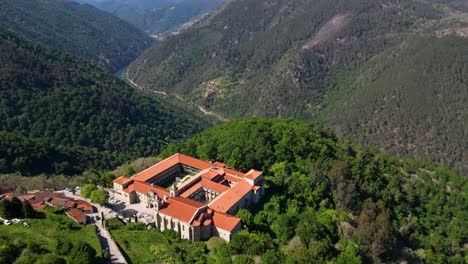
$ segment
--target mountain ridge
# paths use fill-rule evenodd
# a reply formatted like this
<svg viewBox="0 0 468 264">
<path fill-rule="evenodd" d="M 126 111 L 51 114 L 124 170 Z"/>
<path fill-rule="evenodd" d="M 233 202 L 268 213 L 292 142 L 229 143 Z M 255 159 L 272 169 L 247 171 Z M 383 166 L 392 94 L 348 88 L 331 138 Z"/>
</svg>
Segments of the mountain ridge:
<svg viewBox="0 0 468 264">
<path fill-rule="evenodd" d="M 377 134 L 356 135 L 355 125 L 331 110 L 337 107 L 326 99 L 338 92 L 346 93 L 351 84 L 367 78 L 363 73 L 352 70 L 360 67 L 363 72 L 372 71 L 374 57 L 383 57 L 386 52 L 393 56 L 401 56 L 396 47 L 405 43 L 414 43 L 423 41 L 436 42 L 440 38 L 453 39 L 452 35 L 463 34 L 463 28 L 468 27 L 468 14 L 463 8 L 454 9 L 458 1 L 415 1 L 411 0 L 361 1 L 257 1 L 233 0 L 226 3 L 194 25 L 190 30 L 154 46 L 147 50 L 127 68 L 129 79 L 148 90 L 157 90 L 178 96 L 228 118 L 261 117 L 292 117 L 300 119 L 326 121 L 338 131 L 337 121 L 343 121 L 348 129 L 342 131 L 361 143 L 389 149 L 394 143 L 388 133 L 394 128 L 386 127 L 385 140 L 376 140 Z M 425 141 L 430 147 L 439 151 L 433 152 L 402 149 L 392 153 L 404 156 L 414 155 L 427 161 L 438 162 L 466 172 L 466 157 L 462 153 L 466 152 L 466 146 L 459 144 L 455 153 L 440 159 L 435 152 L 446 153 L 453 151 L 453 146 L 436 139 L 436 143 Z M 413 70 L 412 85 L 404 92 L 413 93 L 427 88 L 416 84 L 423 76 Z M 462 85 L 468 74 L 458 59 L 457 85 Z M 456 142 L 460 142 L 461 128 L 452 126 L 449 134 L 456 136 Z M 449 67 L 446 60 L 438 61 L 434 59 L 428 63 L 434 65 L 429 69 L 436 69 L 438 64 L 444 64 L 443 68 Z M 409 127 L 407 133 L 419 134 L 427 124 L 421 124 L 415 129 Z M 371 123 L 370 132 L 386 125 L 381 117 L 382 123 Z M 405 122 L 416 124 L 415 116 L 407 115 Z M 455 111 L 450 118 L 461 119 L 463 112 Z M 373 107 L 377 107 L 378 95 L 370 99 Z M 424 107 L 425 100 L 413 100 L 414 104 Z M 464 102 L 460 98 L 454 102 L 460 110 Z M 341 111 L 354 113 L 360 110 L 349 107 Z M 386 76 L 386 71 L 380 71 L 375 78 Z M 417 64 L 408 62 L 407 67 L 417 68 Z M 467 39 L 460 35 L 459 41 L 468 43 Z M 417 142 L 408 140 L 402 144 L 410 145 Z M 436 83 L 429 83 L 429 90 L 435 88 Z M 407 114 L 410 109 L 395 109 Z M 444 49 L 436 48 L 434 52 L 442 53 Z M 437 127 L 439 121 L 429 120 Z M 447 84 L 440 89 L 451 89 Z M 462 95 L 457 92 L 451 95 L 455 97 Z M 436 112 L 439 110 L 427 108 L 426 110 Z M 348 79 L 340 79 L 345 74 Z M 403 81 L 394 85 L 404 85 Z M 435 138 L 445 137 L 439 134 Z M 404 45 L 400 49 L 408 48 Z"/>
<path fill-rule="evenodd" d="M 87 4 L 82 5 L 69 0 L 6 0 L 0 2 L 0 26 L 13 31 L 30 39 L 41 43 L 52 48 L 63 50 L 96 62 L 110 71 L 115 72 L 126 66 L 146 48 L 152 44 L 153 40 L 135 27 L 118 18 Z"/>
<path fill-rule="evenodd" d="M 31 42 L 8 31 L 0 29 L 0 88 L 0 110 L 0 172 L 20 172 L 24 174 L 51 173 L 72 175 L 88 169 L 107 169 L 112 168 L 125 161 L 143 156 L 154 155 L 171 142 L 180 140 L 201 130 L 208 125 L 205 121 L 188 113 L 172 110 L 166 105 L 140 93 L 112 74 L 102 69 L 96 64 L 70 54 L 45 47 L 35 42 Z"/>
</svg>

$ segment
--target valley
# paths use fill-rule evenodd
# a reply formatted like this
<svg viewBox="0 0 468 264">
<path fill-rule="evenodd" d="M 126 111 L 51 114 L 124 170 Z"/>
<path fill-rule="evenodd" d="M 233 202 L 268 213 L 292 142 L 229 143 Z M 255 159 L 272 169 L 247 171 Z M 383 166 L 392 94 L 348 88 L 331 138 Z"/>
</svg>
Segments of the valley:
<svg viewBox="0 0 468 264">
<path fill-rule="evenodd" d="M 95 0 L 76 0 L 81 3 L 87 3 L 112 14 L 128 22 L 155 39 L 162 40 L 172 34 L 176 34 L 180 31 L 188 27 L 195 21 L 214 8 L 221 4 L 224 0 L 182 0 L 174 1 L 164 0 L 142 1 L 114 0 L 97 1 Z"/>
<path fill-rule="evenodd" d="M 0 263 L 228 263 L 239 264 L 326 263 L 466 263 L 468 259 L 467 143 L 468 83 L 468 4 L 460 0 L 75 0 L 8 0 L 0 2 Z M 88 210 L 90 204 L 99 210 Z"/>
<path fill-rule="evenodd" d="M 109 71 L 115 72 L 127 65 L 134 59 L 146 48 L 152 44 L 153 40 L 143 32 L 122 20 L 89 5 L 81 5 L 72 1 L 60 0 L 6 0 L 0 2 L 0 26 L 5 30 L 11 31 L 55 49 L 62 50 L 93 61 Z"/>
<path fill-rule="evenodd" d="M 287 3 L 275 2 L 270 5 L 260 2 L 232 1 L 197 23 L 190 29 L 148 49 L 128 67 L 127 74 L 131 80 L 145 90 L 157 88 L 200 106 L 205 110 L 231 119 L 251 117 L 287 117 L 311 121 L 320 121 L 332 127 L 338 134 L 349 137 L 356 141 L 402 157 L 415 157 L 447 166 L 467 174 L 466 146 L 463 134 L 467 127 L 460 122 L 466 115 L 466 79 L 468 75 L 464 62 L 468 40 L 463 33 L 468 24 L 466 11 L 455 2 L 441 4 L 434 1 L 386 1 L 382 3 L 333 1 L 317 1 L 313 3 L 298 0 Z M 409 102 L 403 105 L 389 105 L 386 109 L 395 113 L 380 110 L 380 101 L 390 89 Z M 433 50 L 425 52 L 435 54 L 423 62 L 411 54 L 424 42 L 434 43 Z M 393 132 L 396 127 L 388 118 L 393 114 L 398 115 L 394 122 L 405 121 L 398 129 L 406 135 L 398 134 L 399 142 L 395 142 Z M 420 73 L 424 72 L 429 76 L 438 76 L 441 67 L 447 75 L 454 75 L 453 79 L 428 80 Z M 435 93 L 449 93 L 445 96 L 440 95 L 435 107 L 428 107 L 430 98 Z M 223 85 L 213 90 L 204 84 L 222 79 Z M 454 44 L 452 58 L 436 59 L 445 56 L 445 49 L 450 49 Z M 439 153 L 451 156 L 444 161 Z M 371 84 L 382 79 L 377 88 Z M 424 134 L 431 140 L 416 136 Z"/>
</svg>

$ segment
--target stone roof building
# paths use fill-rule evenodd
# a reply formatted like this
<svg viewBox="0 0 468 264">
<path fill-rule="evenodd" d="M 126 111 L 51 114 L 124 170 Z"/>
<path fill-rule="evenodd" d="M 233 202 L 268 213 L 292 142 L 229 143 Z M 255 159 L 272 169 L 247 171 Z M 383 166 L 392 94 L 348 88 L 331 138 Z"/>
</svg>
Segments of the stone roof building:
<svg viewBox="0 0 468 264">
<path fill-rule="evenodd" d="M 129 178 L 121 177 L 114 180 L 114 196 L 128 204 L 137 203 L 142 203 L 149 208 L 154 208 L 155 225 L 162 231 L 168 229 L 176 231 L 181 238 L 195 241 L 208 239 L 212 236 L 218 236 L 229 241 L 232 234 L 241 228 L 241 222 L 239 218 L 234 216 L 240 208 L 244 208 L 253 203 L 257 203 L 264 192 L 262 171 L 251 170 L 245 174 L 228 168 L 224 164 L 219 162 L 211 163 L 196 159 L 192 157 L 178 153 Z M 161 186 L 172 186 L 167 189 Z"/>
</svg>

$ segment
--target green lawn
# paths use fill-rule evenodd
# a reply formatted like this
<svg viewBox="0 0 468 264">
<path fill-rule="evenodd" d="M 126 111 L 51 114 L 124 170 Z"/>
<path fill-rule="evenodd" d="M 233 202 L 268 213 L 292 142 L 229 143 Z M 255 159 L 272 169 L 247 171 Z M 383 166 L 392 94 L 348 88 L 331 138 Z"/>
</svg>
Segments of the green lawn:
<svg viewBox="0 0 468 264">
<path fill-rule="evenodd" d="M 91 245 L 97 252 L 97 256 L 101 256 L 101 246 L 98 238 L 95 232 L 95 226 L 83 226 L 76 223 L 64 214 L 62 210 L 58 210 L 53 208 L 46 208 L 46 209 L 38 211 L 43 217 L 36 219 L 25 219 L 29 226 L 26 227 L 21 224 L 13 224 L 9 226 L 0 224 L 0 244 L 19 244 L 28 245 L 33 244 L 38 245 L 41 249 L 42 253 L 54 252 L 58 239 L 75 243 L 79 241 L 85 242 Z"/>
<path fill-rule="evenodd" d="M 113 227 L 111 231 L 113 238 L 122 250 L 127 259 L 129 259 L 131 263 L 154 263 L 161 259 L 151 252 L 157 247 L 169 248 L 169 241 L 162 233 L 155 229 L 151 230 L 130 230 L 126 228 L 116 219 L 111 219 Z"/>
<path fill-rule="evenodd" d="M 206 244 L 202 242 L 193 243 L 187 240 L 180 240 L 174 232 L 161 232 L 154 228 L 151 230 L 145 230 L 143 225 L 131 224 L 124 226 L 119 220 L 114 218 L 107 221 L 107 225 L 111 232 L 113 238 L 122 250 L 129 263 L 137 264 L 166 262 L 175 263 L 194 263 L 198 261 L 205 264 L 207 256 Z"/>
</svg>

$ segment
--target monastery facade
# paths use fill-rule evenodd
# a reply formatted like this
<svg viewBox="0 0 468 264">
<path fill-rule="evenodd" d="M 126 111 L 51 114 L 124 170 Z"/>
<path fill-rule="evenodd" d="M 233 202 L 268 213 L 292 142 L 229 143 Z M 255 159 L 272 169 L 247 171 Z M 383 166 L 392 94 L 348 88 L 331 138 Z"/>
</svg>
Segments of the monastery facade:
<svg viewBox="0 0 468 264">
<path fill-rule="evenodd" d="M 155 226 L 162 231 L 168 229 L 174 230 L 183 239 L 188 239 L 193 241 L 206 240 L 213 236 L 218 236 L 229 242 L 232 234 L 241 228 L 240 218 L 234 216 L 238 210 L 258 202 L 264 192 L 262 172 L 253 169 L 245 174 L 228 168 L 224 164 L 219 162 L 211 163 L 196 159 L 192 157 L 178 153 L 129 178 L 119 177 L 113 181 L 114 189 L 113 195 L 120 200 L 128 204 L 141 203 L 150 208 L 154 208 Z M 161 186 L 169 186 L 173 182 L 171 187 L 167 189 Z"/>
</svg>

